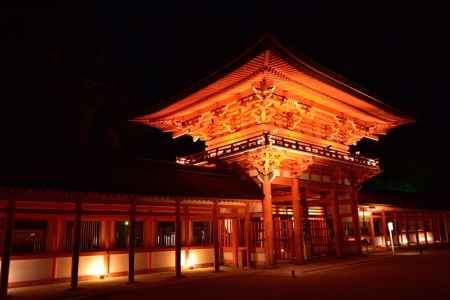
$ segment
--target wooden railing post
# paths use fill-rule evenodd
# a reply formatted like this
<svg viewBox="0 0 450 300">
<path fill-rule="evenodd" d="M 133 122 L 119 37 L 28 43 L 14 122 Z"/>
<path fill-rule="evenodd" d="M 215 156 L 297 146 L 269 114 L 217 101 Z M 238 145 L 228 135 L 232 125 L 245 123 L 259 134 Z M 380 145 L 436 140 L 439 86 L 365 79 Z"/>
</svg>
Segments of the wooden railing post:
<svg viewBox="0 0 450 300">
<path fill-rule="evenodd" d="M 14 192 L 10 192 L 9 194 L 8 204 L 7 217 L 5 227 L 5 232 L 2 252 L 1 267 L 0 297 L 1 300 L 5 300 L 7 298 L 8 288 L 8 283 L 10 264 L 10 259 L 12 247 L 12 238 L 14 223 L 14 215 L 16 203 L 15 194 Z"/>
</svg>

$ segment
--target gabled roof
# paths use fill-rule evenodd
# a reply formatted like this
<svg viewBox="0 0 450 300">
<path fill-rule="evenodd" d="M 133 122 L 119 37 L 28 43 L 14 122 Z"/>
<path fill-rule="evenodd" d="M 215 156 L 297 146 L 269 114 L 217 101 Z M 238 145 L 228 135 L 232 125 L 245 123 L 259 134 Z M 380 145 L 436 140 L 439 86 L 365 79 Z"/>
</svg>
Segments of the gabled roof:
<svg viewBox="0 0 450 300">
<path fill-rule="evenodd" d="M 232 97 L 243 91 L 242 85 L 257 81 L 261 75 L 286 82 L 286 87 L 299 87 L 306 88 L 313 93 L 320 94 L 343 109 L 350 109 L 356 114 L 370 116 L 375 120 L 376 119 L 397 125 L 413 121 L 413 119 L 402 115 L 397 111 L 364 91 L 353 83 L 339 75 L 328 70 L 302 55 L 295 55 L 289 50 L 284 47 L 270 35 L 264 35 L 256 44 L 249 48 L 240 56 L 218 71 L 212 74 L 187 91 L 172 99 L 171 104 L 153 113 L 134 119 L 147 124 L 154 122 L 187 114 L 195 110 L 200 110 L 208 100 L 214 98 L 214 102 L 228 97 Z"/>
<path fill-rule="evenodd" d="M 86 192 L 142 194 L 160 196 L 180 196 L 217 199 L 234 199 L 238 200 L 255 199 L 262 199 L 263 195 L 261 189 L 248 175 L 234 171 L 182 165 L 165 161 L 136 160 L 117 163 L 108 161 L 100 162 L 85 161 L 79 162 L 62 162 L 58 163 L 45 161 L 39 162 L 8 165 L 3 164 L 0 173 L 0 187 L 15 187 Z"/>
</svg>

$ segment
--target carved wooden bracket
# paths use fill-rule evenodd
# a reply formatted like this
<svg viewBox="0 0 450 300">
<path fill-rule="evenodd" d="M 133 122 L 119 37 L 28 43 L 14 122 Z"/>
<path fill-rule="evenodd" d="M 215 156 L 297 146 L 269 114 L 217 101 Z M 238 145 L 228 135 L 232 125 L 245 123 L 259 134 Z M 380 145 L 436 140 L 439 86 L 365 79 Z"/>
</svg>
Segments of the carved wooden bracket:
<svg viewBox="0 0 450 300">
<path fill-rule="evenodd" d="M 274 149 L 269 145 L 249 155 L 249 161 L 253 167 L 255 167 L 259 173 L 263 175 L 267 175 L 271 174 L 274 170 L 279 168 L 284 157 L 284 154 L 280 151 Z"/>
</svg>

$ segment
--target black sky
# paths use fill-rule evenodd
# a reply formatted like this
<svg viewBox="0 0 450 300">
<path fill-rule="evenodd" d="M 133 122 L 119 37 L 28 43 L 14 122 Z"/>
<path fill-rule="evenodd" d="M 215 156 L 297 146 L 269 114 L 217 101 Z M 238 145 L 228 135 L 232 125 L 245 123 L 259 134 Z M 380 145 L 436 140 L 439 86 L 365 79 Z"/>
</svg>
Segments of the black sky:
<svg viewBox="0 0 450 300">
<path fill-rule="evenodd" d="M 144 157 L 156 159 L 173 159 L 175 155 L 201 149 L 201 145 L 193 146 L 187 141 L 172 141 L 169 135 L 127 122 L 130 117 L 145 113 L 233 59 L 266 32 L 272 33 L 285 45 L 359 84 L 384 101 L 417 118 L 417 122 L 392 131 L 376 145 L 363 143 L 362 151 L 380 157 L 384 171 L 377 184 L 392 190 L 416 191 L 443 204 L 447 203 L 447 141 L 450 131 L 449 111 L 450 87 L 448 72 L 450 64 L 448 38 L 450 34 L 449 7 L 407 2 L 398 4 L 362 1 L 358 4 L 341 1 L 297 1 L 292 4 L 235 1 L 200 3 L 146 1 L 139 4 L 120 1 L 98 1 L 93 4 L 13 4 L 0 10 L 2 83 L 1 96 L 1 158 L 8 162 L 49 159 L 55 161 L 105 157 Z"/>
</svg>

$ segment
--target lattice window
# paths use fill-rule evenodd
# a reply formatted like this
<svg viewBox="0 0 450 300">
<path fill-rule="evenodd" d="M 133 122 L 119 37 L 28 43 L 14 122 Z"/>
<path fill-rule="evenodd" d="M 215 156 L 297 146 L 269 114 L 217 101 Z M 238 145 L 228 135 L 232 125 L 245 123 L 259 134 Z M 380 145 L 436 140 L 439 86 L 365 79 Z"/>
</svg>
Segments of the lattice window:
<svg viewBox="0 0 450 300">
<path fill-rule="evenodd" d="M 259 218 L 252 218 L 251 221 L 251 239 L 253 247 L 257 248 L 261 248 L 264 247 L 264 228 L 263 221 Z"/>
<path fill-rule="evenodd" d="M 245 246 L 246 241 L 245 232 L 245 219 L 240 219 L 238 224 L 239 242 L 239 246 L 241 247 Z"/>
<path fill-rule="evenodd" d="M 225 247 L 231 247 L 232 226 L 232 219 L 225 219 L 222 221 L 221 232 L 221 238 L 222 246 Z"/>
<path fill-rule="evenodd" d="M 124 248 L 128 248 L 129 242 L 129 221 L 119 221 L 115 223 L 115 247 L 119 249 Z M 136 221 L 135 226 L 135 247 L 139 248 L 143 247 L 144 243 L 143 238 L 143 221 Z"/>
<path fill-rule="evenodd" d="M 157 226 L 156 246 L 161 248 L 170 247 L 175 247 L 175 222 L 159 222 L 158 221 Z"/>
<path fill-rule="evenodd" d="M 344 235 L 344 239 L 350 241 L 355 240 L 354 233 L 353 222 L 352 217 L 343 217 L 342 220 L 343 231 Z"/>
<path fill-rule="evenodd" d="M 192 241 L 193 245 L 210 245 L 212 240 L 211 235 L 211 223 L 208 221 L 194 221 L 192 222 L 193 226 L 193 239 Z"/>
<path fill-rule="evenodd" d="M 47 221 L 35 220 L 16 220 L 14 223 L 14 228 L 12 244 L 12 251 L 14 254 L 37 253 L 41 253 L 45 251 L 45 244 L 47 232 Z"/>
<path fill-rule="evenodd" d="M 80 250 L 83 251 L 95 250 L 100 248 L 100 244 L 101 222 L 99 221 L 81 221 L 80 246 Z M 71 220 L 66 223 L 66 227 L 65 248 L 68 250 L 72 249 L 72 242 L 73 238 L 74 224 Z"/>
</svg>

